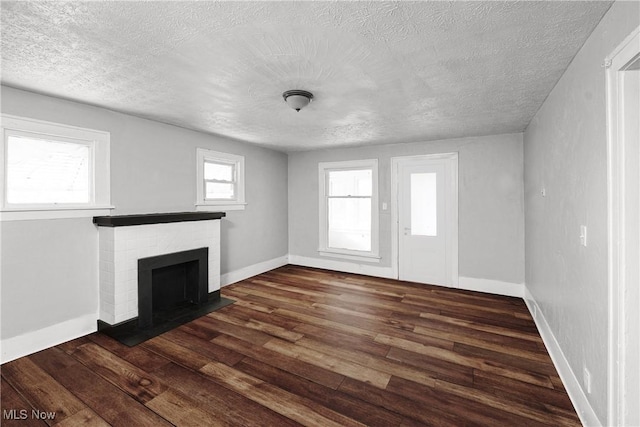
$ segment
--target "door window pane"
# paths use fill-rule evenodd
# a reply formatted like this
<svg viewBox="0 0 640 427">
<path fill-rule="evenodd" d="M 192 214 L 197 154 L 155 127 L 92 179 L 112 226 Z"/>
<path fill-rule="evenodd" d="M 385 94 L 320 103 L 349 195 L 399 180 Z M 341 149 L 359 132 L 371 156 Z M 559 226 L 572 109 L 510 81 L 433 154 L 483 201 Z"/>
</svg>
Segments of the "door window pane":
<svg viewBox="0 0 640 427">
<path fill-rule="evenodd" d="M 421 236 L 437 236 L 437 201 L 436 178 L 436 173 L 412 173 L 410 177 L 411 199 L 411 234 Z"/>
<path fill-rule="evenodd" d="M 7 202 L 13 204 L 58 204 L 89 203 L 91 195 L 90 190 L 90 170 L 91 146 L 84 144 L 44 139 L 31 137 L 10 135 L 7 139 Z"/>
<path fill-rule="evenodd" d="M 372 196 L 372 169 L 367 169 L 365 170 L 351 170 L 329 171 L 329 185 L 328 196 Z"/>
<path fill-rule="evenodd" d="M 371 198 L 330 198 L 328 201 L 328 247 L 338 249 L 343 249 L 363 251 L 371 251 Z"/>
</svg>

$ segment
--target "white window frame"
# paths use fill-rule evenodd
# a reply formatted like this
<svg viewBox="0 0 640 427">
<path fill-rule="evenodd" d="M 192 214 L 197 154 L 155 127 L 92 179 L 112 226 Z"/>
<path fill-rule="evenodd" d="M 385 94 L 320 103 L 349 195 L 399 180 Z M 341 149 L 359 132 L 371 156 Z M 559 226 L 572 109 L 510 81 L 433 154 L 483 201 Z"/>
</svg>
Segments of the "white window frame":
<svg viewBox="0 0 640 427">
<path fill-rule="evenodd" d="M 319 247 L 318 251 L 321 256 L 327 256 L 358 261 L 373 262 L 380 262 L 379 249 L 379 211 L 378 206 L 379 202 L 378 185 L 378 159 L 366 159 L 364 160 L 359 160 L 335 162 L 320 162 L 318 166 L 319 168 Z M 352 170 L 361 170 L 364 169 L 372 169 L 371 221 L 371 251 L 363 251 L 332 248 L 328 247 L 328 183 L 329 172 L 333 171 Z"/>
<path fill-rule="evenodd" d="M 1 114 L 1 132 L 0 163 L 4 167 L 0 176 L 0 221 L 89 217 L 109 214 L 113 207 L 110 203 L 110 133 L 106 132 L 11 115 Z M 7 151 L 8 139 L 9 135 L 19 135 L 75 143 L 88 146 L 90 150 L 89 179 L 90 196 L 88 203 L 9 203 L 7 199 L 7 180 L 8 166 Z"/>
<path fill-rule="evenodd" d="M 196 153 L 197 162 L 196 185 L 197 194 L 196 207 L 196 211 L 242 210 L 245 210 L 245 158 L 243 156 L 220 152 L 202 148 L 197 148 Z M 236 184 L 235 199 L 224 199 L 214 200 L 205 198 L 205 190 L 204 167 L 205 162 L 210 162 L 234 165 L 235 180 Z"/>
</svg>

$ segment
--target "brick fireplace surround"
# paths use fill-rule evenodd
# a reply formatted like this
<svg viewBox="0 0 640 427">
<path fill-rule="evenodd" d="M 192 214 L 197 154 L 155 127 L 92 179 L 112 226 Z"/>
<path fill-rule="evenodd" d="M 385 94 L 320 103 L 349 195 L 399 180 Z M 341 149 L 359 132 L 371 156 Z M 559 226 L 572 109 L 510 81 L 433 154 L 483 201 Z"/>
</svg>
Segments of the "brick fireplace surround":
<svg viewBox="0 0 640 427">
<path fill-rule="evenodd" d="M 99 228 L 99 258 L 100 320 L 109 325 L 115 325 L 136 318 L 138 314 L 138 259 L 207 247 L 208 251 L 208 293 L 219 291 L 220 287 L 220 219 L 226 215 L 222 213 L 189 212 L 185 213 L 154 214 L 95 217 L 94 222 Z"/>
</svg>

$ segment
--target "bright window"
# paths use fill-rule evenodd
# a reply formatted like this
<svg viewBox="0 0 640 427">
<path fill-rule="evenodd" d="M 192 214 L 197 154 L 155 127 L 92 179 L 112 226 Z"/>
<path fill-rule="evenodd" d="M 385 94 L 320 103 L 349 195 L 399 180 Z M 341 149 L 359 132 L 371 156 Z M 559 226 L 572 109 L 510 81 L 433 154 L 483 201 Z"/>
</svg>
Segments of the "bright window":
<svg viewBox="0 0 640 427">
<path fill-rule="evenodd" d="M 197 151 L 197 187 L 198 197 L 196 205 L 198 210 L 224 210 L 243 209 L 245 205 L 244 190 L 244 157 L 200 148 Z"/>
<path fill-rule="evenodd" d="M 1 154 L 3 167 L 2 180 L 2 220 L 8 220 L 106 215 L 108 211 L 98 212 L 94 210 L 110 209 L 109 179 L 109 150 L 110 138 L 109 133 L 13 116 L 2 115 L 2 147 Z"/>
<path fill-rule="evenodd" d="M 92 180 L 90 173 L 91 145 L 80 143 L 59 141 L 48 138 L 9 134 L 7 138 L 7 204 L 42 204 L 89 203 L 91 195 L 90 191 Z"/>
<path fill-rule="evenodd" d="M 334 256 L 341 256 L 349 258 L 358 257 L 367 258 L 366 261 L 378 260 L 377 165 L 377 160 L 371 160 L 325 163 L 319 163 L 320 201 L 320 254 Z"/>
<path fill-rule="evenodd" d="M 411 235 L 431 236 L 433 237 L 437 236 L 437 210 L 436 173 L 411 173 Z"/>
<path fill-rule="evenodd" d="M 237 182 L 234 164 L 219 163 L 211 161 L 205 161 L 204 166 L 205 196 L 205 200 L 236 200 L 236 192 Z"/>
</svg>

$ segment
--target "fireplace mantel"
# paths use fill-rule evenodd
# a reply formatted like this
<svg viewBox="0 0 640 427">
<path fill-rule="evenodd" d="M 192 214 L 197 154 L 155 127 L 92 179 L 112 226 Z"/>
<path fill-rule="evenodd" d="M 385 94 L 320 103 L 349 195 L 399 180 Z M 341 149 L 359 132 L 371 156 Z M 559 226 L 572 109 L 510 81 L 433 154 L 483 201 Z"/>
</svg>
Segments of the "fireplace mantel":
<svg viewBox="0 0 640 427">
<path fill-rule="evenodd" d="M 99 216 L 93 217 L 93 223 L 98 226 L 109 227 L 117 227 L 166 223 L 192 221 L 216 220 L 226 216 L 225 212 L 178 212 L 174 213 L 163 213 L 143 214 L 127 215 L 105 216 Z"/>
</svg>

